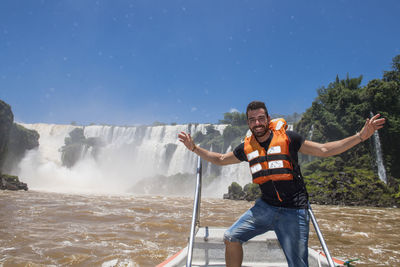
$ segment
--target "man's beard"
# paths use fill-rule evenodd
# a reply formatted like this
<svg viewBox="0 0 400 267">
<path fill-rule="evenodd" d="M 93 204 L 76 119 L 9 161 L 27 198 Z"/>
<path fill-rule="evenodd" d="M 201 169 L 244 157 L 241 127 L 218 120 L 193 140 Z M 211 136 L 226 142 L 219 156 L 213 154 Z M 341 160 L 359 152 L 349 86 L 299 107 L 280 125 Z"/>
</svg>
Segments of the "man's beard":
<svg viewBox="0 0 400 267">
<path fill-rule="evenodd" d="M 255 137 L 262 137 L 268 132 L 268 128 L 264 125 L 258 125 L 260 126 L 256 126 L 251 129 L 250 129 L 252 133 Z M 256 131 L 255 128 L 261 128 L 262 126 L 262 130 Z"/>
</svg>

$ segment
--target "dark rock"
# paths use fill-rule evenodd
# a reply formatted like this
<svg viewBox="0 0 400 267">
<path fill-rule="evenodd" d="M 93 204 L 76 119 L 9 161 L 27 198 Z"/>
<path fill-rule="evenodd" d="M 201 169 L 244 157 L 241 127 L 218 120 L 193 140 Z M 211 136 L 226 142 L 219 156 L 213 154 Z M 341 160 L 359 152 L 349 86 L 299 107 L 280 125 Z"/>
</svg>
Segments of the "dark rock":
<svg viewBox="0 0 400 267">
<path fill-rule="evenodd" d="M 28 190 L 27 184 L 19 181 L 18 177 L 4 174 L 4 171 L 11 171 L 16 164 L 21 160 L 27 150 L 33 149 L 39 145 L 39 134 L 35 131 L 26 129 L 26 128 L 13 122 L 14 118 L 11 108 L 8 104 L 1 100 L 0 101 L 0 190 Z"/>
<path fill-rule="evenodd" d="M 4 175 L 0 175 L 0 189 L 3 190 L 12 190 L 14 191 L 19 190 L 23 190 L 27 191 L 28 189 L 28 187 L 26 183 L 20 182 L 18 177 L 16 176 L 7 175 L 3 174 Z"/>
<path fill-rule="evenodd" d="M 104 144 L 100 138 L 94 137 L 86 138 L 84 135 L 84 130 L 81 128 L 74 128 L 64 140 L 65 144 L 60 150 L 62 154 L 61 158 L 63 166 L 70 168 L 76 164 L 89 150 L 91 147 L 91 153 L 94 158 L 96 158 L 100 147 L 104 145 Z"/>
<path fill-rule="evenodd" d="M 27 129 L 21 125 L 17 124 L 18 123 L 13 123 L 10 130 L 10 134 L 8 142 L 8 152 L 5 159 L 3 167 L 3 172 L 11 172 L 18 164 L 24 156 L 26 151 L 33 149 L 39 146 L 39 134 L 34 130 Z"/>
<path fill-rule="evenodd" d="M 14 120 L 13 114 L 9 105 L 1 100 L 0 101 L 0 173 L 1 173 L 3 165 L 7 155 L 9 138 L 12 125 L 13 125 L 13 118 Z"/>
</svg>

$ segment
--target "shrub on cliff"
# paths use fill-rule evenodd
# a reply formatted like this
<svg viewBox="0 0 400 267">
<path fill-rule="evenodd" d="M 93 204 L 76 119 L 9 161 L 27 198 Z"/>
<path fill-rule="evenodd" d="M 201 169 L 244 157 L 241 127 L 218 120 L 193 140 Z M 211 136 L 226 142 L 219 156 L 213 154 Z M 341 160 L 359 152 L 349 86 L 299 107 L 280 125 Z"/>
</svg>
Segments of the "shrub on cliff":
<svg viewBox="0 0 400 267">
<path fill-rule="evenodd" d="M 239 200 L 243 200 L 245 196 L 244 192 L 243 192 L 242 188 L 238 183 L 234 182 L 228 187 L 228 197 L 226 198 L 230 199 Z M 224 197 L 225 199 L 225 196 Z"/>
<path fill-rule="evenodd" d="M 224 199 L 241 200 L 253 201 L 260 197 L 261 195 L 261 191 L 258 184 L 251 183 L 247 184 L 242 188 L 238 183 L 234 182 L 228 187 L 228 193 L 223 196 Z"/>
<path fill-rule="evenodd" d="M 245 195 L 245 199 L 248 201 L 253 201 L 260 197 L 261 197 L 261 191 L 259 185 L 254 183 L 248 183 L 250 184 L 246 184 L 243 189 Z"/>
</svg>

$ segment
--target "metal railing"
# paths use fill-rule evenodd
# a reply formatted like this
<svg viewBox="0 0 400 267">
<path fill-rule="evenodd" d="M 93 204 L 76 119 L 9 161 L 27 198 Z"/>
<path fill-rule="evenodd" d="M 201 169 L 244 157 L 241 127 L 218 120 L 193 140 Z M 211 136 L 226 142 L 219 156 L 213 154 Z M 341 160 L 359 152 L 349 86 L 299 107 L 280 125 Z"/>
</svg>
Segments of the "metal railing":
<svg viewBox="0 0 400 267">
<path fill-rule="evenodd" d="M 202 174 L 202 164 L 201 159 L 199 156 L 197 162 L 196 184 L 195 194 L 194 198 L 193 211 L 192 218 L 190 235 L 189 242 L 187 258 L 186 267 L 191 267 L 192 263 L 193 251 L 194 240 L 197 228 L 198 227 L 200 226 L 200 210 L 201 196 Z"/>
<path fill-rule="evenodd" d="M 308 202 L 308 212 L 310 216 L 316 232 L 321 244 L 326 256 L 328 263 L 330 267 L 335 267 L 335 265 L 329 251 L 325 241 L 323 237 L 316 219 L 313 212 L 310 204 Z"/>
</svg>

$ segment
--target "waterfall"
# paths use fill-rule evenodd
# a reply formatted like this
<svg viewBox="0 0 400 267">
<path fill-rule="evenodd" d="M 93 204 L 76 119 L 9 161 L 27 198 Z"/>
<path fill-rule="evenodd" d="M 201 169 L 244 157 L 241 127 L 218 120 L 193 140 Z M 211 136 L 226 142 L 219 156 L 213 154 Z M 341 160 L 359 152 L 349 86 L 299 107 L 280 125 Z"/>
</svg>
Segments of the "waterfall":
<svg viewBox="0 0 400 267">
<path fill-rule="evenodd" d="M 184 145 L 178 140 L 178 134 L 182 131 L 189 132 L 193 137 L 196 132 L 206 133 L 206 124 L 167 125 L 159 126 L 135 126 L 131 127 L 109 126 L 81 126 L 46 124 L 21 124 L 26 128 L 35 130 L 40 134 L 39 145 L 37 149 L 28 151 L 14 172 L 23 181 L 27 183 L 31 189 L 59 192 L 108 193 L 127 193 L 141 181 L 147 183 L 147 179 L 156 175 L 170 176 L 180 174 L 190 174 L 187 179 L 195 180 L 196 164 L 197 155 L 186 149 Z M 103 146 L 98 150 L 98 154 L 95 159 L 87 148 L 77 163 L 69 168 L 62 165 L 60 148 L 65 145 L 64 140 L 74 128 L 82 128 L 86 138 L 95 137 L 101 139 Z M 251 177 L 246 163 L 222 167 L 220 175 L 204 188 L 203 195 L 213 197 L 222 197 L 231 183 L 235 181 L 242 185 L 251 182 Z M 214 125 L 215 129 L 222 133 L 227 125 Z M 186 192 L 182 192 L 182 195 L 193 195 L 191 186 Z M 157 187 L 164 188 L 159 184 L 153 184 Z M 179 185 L 176 185 L 179 192 Z"/>
<path fill-rule="evenodd" d="M 312 124 L 310 130 L 308 134 L 310 136 L 308 137 L 310 141 L 312 141 L 314 129 L 314 124 Z"/>
<path fill-rule="evenodd" d="M 373 135 L 373 141 L 375 148 L 376 158 L 376 162 L 378 171 L 378 175 L 381 181 L 382 181 L 386 184 L 387 184 L 387 180 L 386 171 L 384 166 L 382 152 L 380 140 L 379 136 L 378 131 L 375 131 Z"/>
<path fill-rule="evenodd" d="M 375 148 L 376 160 L 377 167 L 378 171 L 378 175 L 381 181 L 382 181 L 386 184 L 387 184 L 387 180 L 386 171 L 384 166 L 382 153 L 381 144 L 378 131 L 375 131 L 373 135 L 373 143 Z M 370 114 L 372 118 L 374 115 L 371 111 Z"/>
<path fill-rule="evenodd" d="M 194 136 L 197 131 L 206 134 L 206 127 L 210 124 L 197 124 L 123 127 L 119 126 L 81 126 L 46 124 L 21 124 L 26 128 L 36 130 L 40 135 L 39 148 L 28 151 L 14 172 L 22 181 L 27 183 L 30 189 L 42 190 L 55 192 L 112 193 L 120 193 L 131 192 L 133 187 L 141 191 L 141 187 L 151 188 L 158 187 L 160 194 L 177 193 L 181 195 L 193 195 L 193 186 L 182 186 L 188 179 L 194 183 L 195 177 L 197 155 L 186 149 L 184 145 L 178 140 L 178 134 L 183 131 L 187 132 Z M 242 186 L 251 182 L 251 175 L 246 162 L 238 164 L 220 167 L 220 175 L 211 181 L 207 181 L 203 187 L 203 196 L 221 198 L 231 183 L 235 181 Z M 99 138 L 103 145 L 98 149 L 96 157 L 93 156 L 92 148 L 85 147 L 82 151 L 80 159 L 70 169 L 62 165 L 61 157 L 62 153 L 60 148 L 65 145 L 65 139 L 75 128 L 82 128 L 85 138 Z M 153 182 L 150 177 L 158 176 L 167 177 L 182 174 L 189 174 L 185 181 L 172 185 L 173 190 L 164 184 L 171 181 Z M 227 125 L 214 125 L 214 128 L 222 134 Z M 208 167 L 204 169 L 203 176 L 211 175 L 211 163 Z M 229 147 L 226 152 L 232 151 L 233 148 Z M 143 193 L 147 193 L 149 190 L 142 189 Z"/>
</svg>

